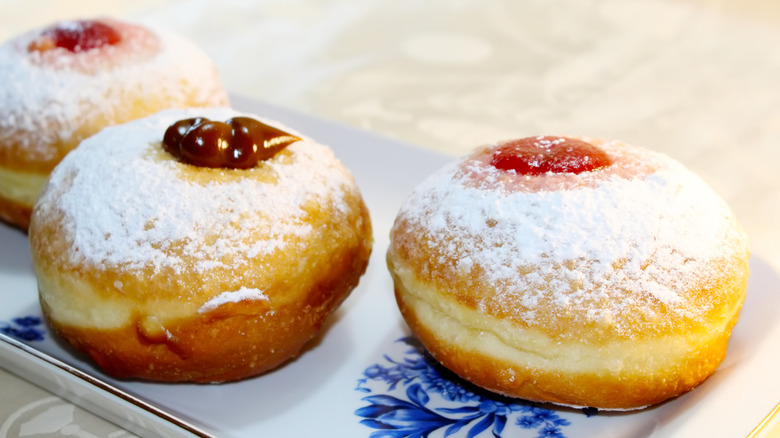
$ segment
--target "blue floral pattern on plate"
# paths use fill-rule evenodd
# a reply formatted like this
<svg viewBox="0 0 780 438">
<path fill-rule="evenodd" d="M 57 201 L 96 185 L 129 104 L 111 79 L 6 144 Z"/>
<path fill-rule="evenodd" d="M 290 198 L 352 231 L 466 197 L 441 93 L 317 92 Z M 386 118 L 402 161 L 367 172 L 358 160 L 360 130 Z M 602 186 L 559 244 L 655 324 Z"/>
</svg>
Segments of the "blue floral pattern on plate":
<svg viewBox="0 0 780 438">
<path fill-rule="evenodd" d="M 555 411 L 543 408 L 533 403 L 489 393 L 461 379 L 442 367 L 425 352 L 421 344 L 413 336 L 397 340 L 408 346 L 399 361 L 385 354 L 385 364 L 375 364 L 365 369 L 363 378 L 359 379 L 356 390 L 371 394 L 361 399 L 369 404 L 356 410 L 355 414 L 363 419 L 359 422 L 377 431 L 371 432 L 370 438 L 425 438 L 436 432 L 438 436 L 449 437 L 461 430 L 467 438 L 482 436 L 501 437 L 507 424 L 513 424 L 522 429 L 536 432 L 538 438 L 553 438 L 564 437 L 563 428 L 572 424 Z"/>
<path fill-rule="evenodd" d="M 43 320 L 40 316 L 29 315 L 27 316 L 17 317 L 13 318 L 10 322 L 0 321 L 0 332 L 7 335 L 21 340 L 30 342 L 35 341 L 42 341 L 45 337 L 45 332 Z"/>
</svg>

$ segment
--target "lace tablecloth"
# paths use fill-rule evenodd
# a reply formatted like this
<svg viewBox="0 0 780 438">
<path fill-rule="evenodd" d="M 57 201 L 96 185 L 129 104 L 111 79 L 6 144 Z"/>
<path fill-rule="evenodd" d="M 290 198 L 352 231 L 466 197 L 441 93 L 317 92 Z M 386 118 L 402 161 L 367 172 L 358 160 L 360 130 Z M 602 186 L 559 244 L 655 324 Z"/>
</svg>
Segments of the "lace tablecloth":
<svg viewBox="0 0 780 438">
<path fill-rule="evenodd" d="M 229 91 L 459 156 L 481 144 L 500 139 L 540 134 L 573 134 L 619 139 L 668 153 L 696 171 L 728 201 L 750 236 L 754 253 L 780 269 L 780 176 L 780 50 L 780 3 L 762 1 L 696 0 L 480 1 L 474 0 L 370 1 L 308 0 L 209 1 L 139 0 L 129 2 L 0 0 L 0 41 L 25 30 L 63 18 L 109 15 L 168 26 L 193 40 L 214 59 Z M 131 436 L 126 432 L 0 369 L 0 436 Z"/>
</svg>

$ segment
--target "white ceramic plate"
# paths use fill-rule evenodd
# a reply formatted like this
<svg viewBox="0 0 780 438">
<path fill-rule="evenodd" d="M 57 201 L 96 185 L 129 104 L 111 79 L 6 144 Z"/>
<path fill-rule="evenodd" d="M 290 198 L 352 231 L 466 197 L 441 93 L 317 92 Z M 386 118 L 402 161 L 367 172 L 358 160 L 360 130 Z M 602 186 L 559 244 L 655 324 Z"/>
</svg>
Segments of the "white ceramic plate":
<svg viewBox="0 0 780 438">
<path fill-rule="evenodd" d="M 451 158 L 370 134 L 273 106 L 235 97 L 234 107 L 280 121 L 332 147 L 357 178 L 372 215 L 376 242 L 368 271 L 357 288 L 320 335 L 298 359 L 266 375 L 244 381 L 218 385 L 164 384 L 113 380 L 49 333 L 42 322 L 25 234 L 0 224 L 0 365 L 5 368 L 141 435 L 245 437 L 268 436 L 323 436 L 365 437 L 450 436 L 604 437 L 671 436 L 746 436 L 780 399 L 780 380 L 776 371 L 780 356 L 780 322 L 775 317 L 780 301 L 778 277 L 768 265 L 754 256 L 748 295 L 739 324 L 734 331 L 726 359 L 712 378 L 690 393 L 650 409 L 628 413 L 598 413 L 536 405 L 489 396 L 465 385 L 431 364 L 411 338 L 396 308 L 384 259 L 390 225 L 403 198 L 420 181 Z"/>
</svg>

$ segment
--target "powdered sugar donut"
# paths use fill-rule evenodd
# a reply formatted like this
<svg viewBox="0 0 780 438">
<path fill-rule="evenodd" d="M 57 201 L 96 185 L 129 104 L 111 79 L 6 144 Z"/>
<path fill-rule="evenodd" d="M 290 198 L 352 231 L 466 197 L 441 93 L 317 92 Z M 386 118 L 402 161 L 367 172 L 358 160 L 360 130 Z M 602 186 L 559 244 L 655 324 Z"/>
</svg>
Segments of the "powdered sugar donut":
<svg viewBox="0 0 780 438">
<path fill-rule="evenodd" d="M 304 137 L 287 135 L 287 146 L 245 168 L 205 167 L 184 163 L 165 150 L 162 143 L 166 132 L 195 117 L 221 121 L 247 120 L 231 109 L 174 110 L 106 129 L 86 140 L 56 167 L 34 208 L 29 235 L 42 308 L 52 327 L 77 348 L 89 354 L 104 370 L 115 376 L 156 380 L 211 382 L 238 379 L 262 373 L 297 355 L 357 284 L 366 267 L 372 243 L 370 218 L 353 177 L 326 147 Z M 191 125 L 185 139 L 202 134 L 203 146 L 211 125 L 205 123 Z M 276 123 L 249 116 L 265 129 L 290 131 Z"/>
<path fill-rule="evenodd" d="M 415 189 L 401 208 L 393 227 L 387 261 L 394 280 L 398 305 L 410 327 L 437 360 L 471 382 L 505 395 L 564 405 L 619 410 L 638 408 L 657 403 L 690 390 L 712 374 L 725 355 L 727 342 L 745 296 L 749 253 L 745 236 L 726 204 L 701 179 L 669 157 L 620 142 L 558 137 L 537 137 L 487 146 L 437 172 Z"/>
<path fill-rule="evenodd" d="M 214 65 L 204 54 L 190 43 L 168 32 L 105 18 L 91 20 L 62 22 L 18 36 L 0 46 L 0 219 L 24 229 L 28 227 L 30 211 L 44 181 L 54 166 L 82 140 L 106 126 L 153 114 L 163 109 L 196 106 L 223 106 L 228 102 Z"/>
</svg>

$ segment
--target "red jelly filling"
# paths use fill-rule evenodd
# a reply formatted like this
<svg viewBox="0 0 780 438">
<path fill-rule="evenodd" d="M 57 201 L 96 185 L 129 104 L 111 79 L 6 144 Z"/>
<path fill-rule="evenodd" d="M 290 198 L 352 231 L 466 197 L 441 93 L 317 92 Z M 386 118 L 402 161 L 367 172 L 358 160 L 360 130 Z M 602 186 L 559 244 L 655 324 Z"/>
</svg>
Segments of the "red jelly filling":
<svg viewBox="0 0 780 438">
<path fill-rule="evenodd" d="M 223 122 L 213 121 L 200 117 L 177 121 L 166 130 L 163 139 L 163 148 L 182 161 L 196 166 L 216 168 L 220 167 L 245 169 L 253 167 L 259 162 L 270 158 L 290 144 L 301 139 L 297 137 L 248 117 L 236 117 Z"/>
<path fill-rule="evenodd" d="M 80 21 L 70 21 L 62 22 L 44 30 L 40 36 L 30 44 L 29 50 L 45 51 L 56 48 L 62 48 L 75 53 L 86 51 L 106 45 L 113 45 L 119 42 L 121 38 L 118 32 L 112 27 L 101 22 L 90 20 L 84 20 Z"/>
<path fill-rule="evenodd" d="M 509 142 L 502 145 L 494 152 L 490 164 L 501 170 L 513 170 L 522 175 L 539 175 L 547 173 L 579 173 L 596 170 L 610 165 L 612 161 L 604 151 L 593 145 L 581 140 L 563 137 L 549 136 L 541 136 L 537 137 L 529 137 Z"/>
</svg>

